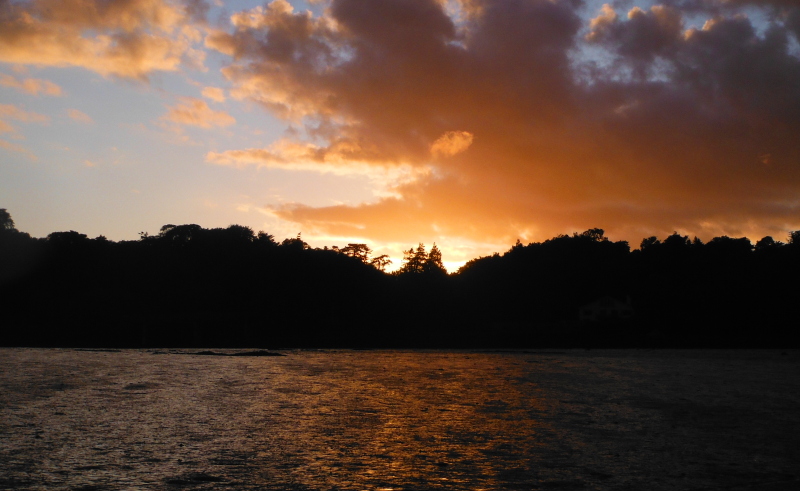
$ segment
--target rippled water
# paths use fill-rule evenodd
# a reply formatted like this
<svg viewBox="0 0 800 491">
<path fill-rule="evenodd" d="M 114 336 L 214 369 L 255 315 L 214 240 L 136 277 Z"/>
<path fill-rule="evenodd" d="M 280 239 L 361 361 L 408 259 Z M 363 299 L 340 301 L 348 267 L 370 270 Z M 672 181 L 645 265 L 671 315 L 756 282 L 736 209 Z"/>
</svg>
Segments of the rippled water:
<svg viewBox="0 0 800 491">
<path fill-rule="evenodd" d="M 102 352 L 67 350 L 4 349 L 0 357 L 0 489 L 269 489 L 550 489 L 569 490 L 800 489 L 800 353 L 765 351 L 581 351 L 522 353 L 296 351 L 269 358 L 216 357 L 142 351 Z"/>
</svg>

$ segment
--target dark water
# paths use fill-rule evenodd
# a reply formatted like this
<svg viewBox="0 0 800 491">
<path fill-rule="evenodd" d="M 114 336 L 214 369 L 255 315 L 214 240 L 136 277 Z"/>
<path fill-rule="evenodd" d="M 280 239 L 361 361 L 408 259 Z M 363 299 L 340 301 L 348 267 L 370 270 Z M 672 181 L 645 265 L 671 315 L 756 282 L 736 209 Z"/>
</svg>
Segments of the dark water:
<svg viewBox="0 0 800 491">
<path fill-rule="evenodd" d="M 290 352 L 279 358 L 206 357 L 175 353 L 0 349 L 0 489 L 166 489 L 303 489 L 431 489 L 684 490 L 689 489 L 800 490 L 800 353 L 764 351 L 577 351 L 530 353 L 394 352 Z"/>
</svg>

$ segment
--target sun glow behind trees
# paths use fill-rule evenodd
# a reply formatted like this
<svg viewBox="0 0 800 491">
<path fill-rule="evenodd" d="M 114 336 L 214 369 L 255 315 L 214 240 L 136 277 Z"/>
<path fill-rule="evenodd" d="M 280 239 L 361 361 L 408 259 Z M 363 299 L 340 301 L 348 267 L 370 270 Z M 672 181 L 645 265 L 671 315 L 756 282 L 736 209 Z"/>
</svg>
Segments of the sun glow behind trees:
<svg viewBox="0 0 800 491">
<path fill-rule="evenodd" d="M 796 213 L 800 160 L 796 137 L 800 130 L 800 6 L 784 0 L 698 0 L 693 2 L 530 0 L 276 1 L 244 0 L 219 4 L 197 0 L 27 0 L 0 3 L 0 156 L 0 194 L 25 230 L 40 237 L 54 230 L 78 229 L 118 240 L 133 238 L 131 230 L 157 231 L 162 223 L 202 223 L 218 228 L 236 222 L 287 237 L 301 232 L 309 245 L 365 244 L 400 268 L 404 248 L 419 241 L 439 245 L 451 271 L 473 257 L 492 253 L 519 239 L 530 242 L 602 224 L 614 239 L 633 241 L 674 231 L 708 240 L 714 236 L 780 237 L 800 226 Z"/>
<path fill-rule="evenodd" d="M 598 228 L 523 245 L 520 241 L 502 254 L 473 259 L 455 273 L 447 275 L 437 246 L 410 248 L 398 272 L 383 273 L 366 245 L 354 242 L 344 247 L 312 248 L 299 236 L 278 241 L 270 234 L 239 225 L 209 229 L 193 224 L 163 226 L 157 235 L 142 234 L 139 240 L 114 242 L 102 236 L 92 239 L 77 231 L 55 232 L 40 240 L 17 230 L 9 213 L 0 208 L 0 295 L 7 303 L 0 345 L 123 346 L 419 347 L 432 348 L 559 346 L 787 347 L 796 343 L 792 323 L 798 291 L 795 278 L 800 276 L 800 230 L 789 235 L 787 244 L 766 236 L 754 245 L 746 238 L 716 237 L 706 243 L 675 233 L 662 240 L 647 237 L 635 251 L 624 241 L 612 241 Z M 624 318 L 600 311 L 588 317 L 578 314 L 599 301 L 625 304 Z M 398 307 L 397 298 L 408 300 Z"/>
</svg>

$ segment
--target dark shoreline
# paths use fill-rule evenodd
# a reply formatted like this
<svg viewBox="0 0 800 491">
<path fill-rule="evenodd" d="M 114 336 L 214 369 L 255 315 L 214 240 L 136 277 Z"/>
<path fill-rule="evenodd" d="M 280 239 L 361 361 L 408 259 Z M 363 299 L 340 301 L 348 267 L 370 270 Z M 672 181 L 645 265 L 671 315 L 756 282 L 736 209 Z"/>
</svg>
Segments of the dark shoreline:
<svg viewBox="0 0 800 491">
<path fill-rule="evenodd" d="M 5 306 L 0 346 L 53 346 L 95 348 L 259 348 L 267 346 L 298 348 L 532 349 L 549 348 L 800 348 L 800 337 L 794 332 L 796 303 L 800 293 L 800 231 L 792 232 L 786 244 L 765 237 L 754 246 L 747 238 L 717 237 L 706 243 L 673 233 L 663 241 L 649 237 L 634 251 L 626 241 L 610 241 L 599 228 L 526 245 L 518 243 L 504 253 L 471 260 L 456 273 L 448 274 L 440 267 L 439 253 L 426 253 L 422 244 L 397 273 L 387 274 L 370 261 L 365 244 L 351 244 L 346 248 L 312 248 L 298 238 L 277 243 L 271 235 L 239 226 L 208 230 L 196 225 L 168 226 L 158 235 L 118 243 L 69 231 L 38 239 L 12 229 L 0 232 L 0 294 Z"/>
</svg>

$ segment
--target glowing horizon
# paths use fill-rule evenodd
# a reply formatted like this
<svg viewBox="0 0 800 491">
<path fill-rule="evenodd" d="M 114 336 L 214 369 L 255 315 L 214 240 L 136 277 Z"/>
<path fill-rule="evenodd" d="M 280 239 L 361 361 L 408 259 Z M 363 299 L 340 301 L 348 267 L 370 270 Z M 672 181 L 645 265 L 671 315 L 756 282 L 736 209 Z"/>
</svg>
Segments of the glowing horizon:
<svg viewBox="0 0 800 491">
<path fill-rule="evenodd" d="M 519 238 L 525 243 L 599 227 L 613 240 L 628 240 L 635 249 L 642 238 L 676 232 L 706 240 L 719 235 L 785 238 L 790 230 L 800 229 L 800 51 L 800 6 L 784 0 L 630 0 L 605 3 L 593 0 L 343 0 L 275 1 L 133 0 L 31 0 L 0 3 L 0 207 L 8 209 L 20 230 L 39 236 L 69 229 L 114 240 L 134 240 L 141 231 L 156 233 L 163 224 L 196 223 L 207 228 L 241 224 L 283 238 L 301 235 L 312 247 L 366 243 L 378 254 L 388 254 L 399 268 L 403 248 L 437 243 L 449 270 L 473 258 L 507 250 Z"/>
</svg>

